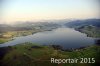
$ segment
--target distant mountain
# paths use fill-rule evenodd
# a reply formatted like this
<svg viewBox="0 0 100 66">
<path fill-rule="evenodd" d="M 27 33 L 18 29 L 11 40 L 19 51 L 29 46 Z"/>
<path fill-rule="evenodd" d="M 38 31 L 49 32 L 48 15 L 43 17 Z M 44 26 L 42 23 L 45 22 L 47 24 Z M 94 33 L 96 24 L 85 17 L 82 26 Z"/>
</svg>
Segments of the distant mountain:
<svg viewBox="0 0 100 66">
<path fill-rule="evenodd" d="M 87 34 L 87 36 L 96 38 L 100 38 L 100 19 L 88 19 L 86 20 L 75 20 L 65 24 L 68 28 L 69 27 L 74 28 L 74 29 L 83 33 Z"/>
<path fill-rule="evenodd" d="M 100 27 L 100 19 L 87 19 L 85 20 L 74 20 L 65 24 L 66 26 L 70 27 L 74 27 L 81 26 L 90 25 L 98 27 Z"/>
<path fill-rule="evenodd" d="M 3 27 L 9 27 L 9 25 L 5 24 L 0 24 L 0 28 Z"/>
<path fill-rule="evenodd" d="M 28 22 L 23 22 L 25 23 L 20 23 L 12 25 L 0 24 L 0 33 L 10 31 L 18 31 L 29 30 L 38 29 L 43 30 L 41 29 L 45 30 L 49 30 L 54 29 L 60 27 L 60 25 L 56 23 L 40 22 L 36 23 Z"/>
</svg>

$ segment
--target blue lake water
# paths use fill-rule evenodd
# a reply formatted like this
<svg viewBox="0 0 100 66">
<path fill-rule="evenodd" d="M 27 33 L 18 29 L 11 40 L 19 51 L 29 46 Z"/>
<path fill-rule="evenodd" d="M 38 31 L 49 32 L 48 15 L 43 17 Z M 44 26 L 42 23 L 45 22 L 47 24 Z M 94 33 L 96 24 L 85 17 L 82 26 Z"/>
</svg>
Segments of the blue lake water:
<svg viewBox="0 0 100 66">
<path fill-rule="evenodd" d="M 75 30 L 71 28 L 61 27 L 63 28 L 58 28 L 51 31 L 49 31 L 39 32 L 32 35 L 17 37 L 15 37 L 14 40 L 7 42 L 3 44 L 0 44 L 0 47 L 11 46 L 22 43 L 26 42 L 30 42 L 42 45 L 54 45 L 52 44 L 56 45 L 59 45 L 63 47 L 64 48 L 68 48 L 68 49 L 72 48 L 76 48 L 89 46 L 93 44 L 94 44 L 94 39 L 90 37 L 87 37 L 87 35 L 78 31 Z"/>
</svg>

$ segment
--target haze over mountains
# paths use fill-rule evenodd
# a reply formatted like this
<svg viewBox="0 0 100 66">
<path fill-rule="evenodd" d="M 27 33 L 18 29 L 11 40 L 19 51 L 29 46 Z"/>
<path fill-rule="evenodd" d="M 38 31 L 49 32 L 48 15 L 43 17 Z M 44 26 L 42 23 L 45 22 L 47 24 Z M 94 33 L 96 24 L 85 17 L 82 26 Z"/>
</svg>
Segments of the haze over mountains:
<svg viewBox="0 0 100 66">
<path fill-rule="evenodd" d="M 17 30 L 29 30 L 35 28 L 43 28 L 52 27 L 50 28 L 55 27 L 64 26 L 71 27 L 80 26 L 91 25 L 95 26 L 100 27 L 100 19 L 93 19 L 79 20 L 69 20 L 65 19 L 63 20 L 56 20 L 52 21 L 54 20 L 49 21 L 39 22 L 32 23 L 34 22 L 25 22 L 17 23 L 12 25 L 4 24 L 0 24 L 0 32 L 5 31 L 7 31 L 12 30 L 10 31 Z"/>
</svg>

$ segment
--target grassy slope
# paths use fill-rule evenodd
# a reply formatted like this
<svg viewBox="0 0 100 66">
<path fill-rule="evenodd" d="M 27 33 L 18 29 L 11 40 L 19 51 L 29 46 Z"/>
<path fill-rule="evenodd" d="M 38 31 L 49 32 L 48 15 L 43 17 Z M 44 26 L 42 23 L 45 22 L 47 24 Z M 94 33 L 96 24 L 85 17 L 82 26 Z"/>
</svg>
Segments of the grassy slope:
<svg viewBox="0 0 100 66">
<path fill-rule="evenodd" d="M 10 47 L 2 48 L 4 49 L 0 48 L 1 52 L 0 53 L 2 53 L 1 56 L 0 64 L 4 66 L 81 66 L 79 65 L 83 66 L 81 65 L 85 66 L 83 65 L 87 66 L 86 65 L 90 66 L 95 64 L 78 64 L 80 63 L 74 64 L 58 64 L 60 65 L 56 64 L 51 64 L 50 62 L 50 58 L 81 58 L 79 57 L 88 58 L 96 58 L 96 63 L 98 59 L 99 63 L 100 62 L 99 58 L 100 59 L 99 53 L 100 55 L 100 46 L 92 46 L 82 49 L 81 49 L 77 51 L 75 50 L 71 52 L 65 51 L 55 50 L 54 48 L 46 46 L 41 46 L 30 43 L 25 43 L 22 45 L 18 45 Z M 5 50 L 5 53 L 2 52 Z M 5 55 L 2 55 L 3 54 Z"/>
<path fill-rule="evenodd" d="M 82 32 L 87 34 L 88 36 L 98 38 L 100 37 L 100 29 L 99 31 L 100 28 L 99 27 L 91 26 L 82 26 L 75 29 L 78 30 Z"/>
<path fill-rule="evenodd" d="M 0 44 L 4 43 L 10 40 L 9 38 L 0 38 Z"/>
</svg>

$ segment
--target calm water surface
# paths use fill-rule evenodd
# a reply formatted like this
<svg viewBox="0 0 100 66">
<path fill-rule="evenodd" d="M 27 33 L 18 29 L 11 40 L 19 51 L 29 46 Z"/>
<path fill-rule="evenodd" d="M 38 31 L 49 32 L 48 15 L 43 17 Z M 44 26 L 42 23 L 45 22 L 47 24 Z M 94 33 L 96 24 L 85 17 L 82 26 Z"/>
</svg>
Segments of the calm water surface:
<svg viewBox="0 0 100 66">
<path fill-rule="evenodd" d="M 87 37 L 87 35 L 75 30 L 71 28 L 58 28 L 56 29 L 55 29 L 51 31 L 38 32 L 38 33 L 31 35 L 19 37 L 17 37 L 13 40 L 5 43 L 4 44 L 0 44 L 0 47 L 11 46 L 22 43 L 26 42 L 30 42 L 43 45 L 52 45 L 52 44 L 56 45 L 60 45 L 64 48 L 76 48 L 89 46 L 93 44 L 94 44 L 94 39 L 89 37 Z"/>
</svg>

